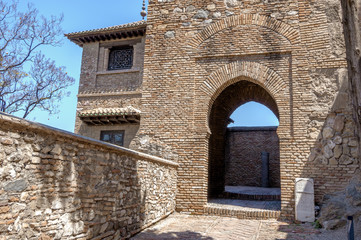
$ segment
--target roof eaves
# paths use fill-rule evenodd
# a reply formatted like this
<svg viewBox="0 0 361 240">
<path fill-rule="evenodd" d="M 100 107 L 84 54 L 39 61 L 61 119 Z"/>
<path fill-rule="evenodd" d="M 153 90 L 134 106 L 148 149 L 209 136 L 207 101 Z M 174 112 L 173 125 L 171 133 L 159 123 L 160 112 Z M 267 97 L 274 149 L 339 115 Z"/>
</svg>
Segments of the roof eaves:
<svg viewBox="0 0 361 240">
<path fill-rule="evenodd" d="M 108 27 L 90 30 L 75 32 L 69 33 L 64 35 L 69 38 L 69 39 L 73 37 L 86 36 L 90 34 L 108 33 L 119 30 L 129 30 L 134 28 L 134 29 L 146 27 L 147 24 L 145 20 L 140 21 L 124 24 Z"/>
</svg>

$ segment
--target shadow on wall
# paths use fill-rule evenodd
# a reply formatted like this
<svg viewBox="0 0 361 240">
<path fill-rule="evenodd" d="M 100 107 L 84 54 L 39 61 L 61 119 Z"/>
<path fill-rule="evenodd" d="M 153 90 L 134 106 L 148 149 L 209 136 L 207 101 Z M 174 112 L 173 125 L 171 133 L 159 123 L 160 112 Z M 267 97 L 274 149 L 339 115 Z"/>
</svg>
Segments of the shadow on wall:
<svg viewBox="0 0 361 240">
<path fill-rule="evenodd" d="M 157 159 L 114 146 L 60 131 L 5 115 L 0 115 L 0 153 L 2 161 L 0 167 L 0 198 L 1 206 L 0 217 L 8 220 L 0 222 L 0 236 L 12 237 L 16 239 L 24 239 L 36 237 L 60 239 L 61 238 L 105 238 L 112 235 L 115 239 L 129 237 L 148 225 L 174 211 L 175 206 L 176 178 L 176 166 Z"/>
<path fill-rule="evenodd" d="M 92 146 L 91 150 L 87 149 L 90 146 L 74 146 L 70 150 L 69 154 L 65 153 L 65 162 L 56 160 L 52 162 L 61 168 L 60 170 L 48 165 L 51 160 L 52 156 L 42 156 L 40 163 L 44 168 L 51 167 L 45 171 L 55 172 L 55 178 L 48 179 L 46 172 L 42 177 L 38 176 L 39 179 L 44 179 L 45 185 L 40 185 L 42 195 L 38 201 L 39 207 L 44 207 L 51 208 L 55 214 L 60 210 L 66 211 L 60 218 L 63 227 L 63 231 L 56 232 L 60 236 L 66 237 L 85 233 L 90 237 L 100 236 L 104 237 L 113 235 L 125 237 L 130 233 L 138 229 L 143 225 L 145 220 L 141 213 L 144 212 L 145 199 L 146 195 L 141 193 L 139 177 L 136 170 L 136 161 L 127 156 L 120 156 L 113 152 L 105 152 Z M 55 188 L 54 190 L 60 194 L 53 194 L 50 193 L 48 184 Z M 68 212 L 68 208 L 73 208 L 74 212 Z M 51 142 L 45 141 L 45 148 Z"/>
<path fill-rule="evenodd" d="M 302 171 L 292 176 L 293 182 L 297 177 L 314 179 L 315 201 L 316 205 L 322 205 L 319 221 L 326 229 L 334 229 L 346 225 L 346 215 L 353 215 L 357 220 L 361 213 L 360 203 L 361 195 L 361 182 L 359 178 L 360 174 L 358 170 L 360 167 L 358 152 L 358 144 L 356 131 L 353 117 L 351 100 L 349 96 L 347 72 L 345 69 L 319 69 L 310 72 L 314 86 L 312 90 L 313 101 L 314 103 L 308 116 L 308 122 L 305 128 L 306 134 L 306 138 L 310 143 L 311 148 L 301 150 L 308 153 L 304 157 L 301 151 L 299 156 L 294 156 L 282 167 L 287 168 L 291 168 L 295 166 L 300 166 Z M 283 206 L 289 209 L 293 209 L 295 204 L 294 200 Z M 295 140 L 292 144 L 295 147 L 299 147 L 303 144 L 297 143 L 297 136 Z M 307 109 L 298 109 L 302 111 Z"/>
</svg>

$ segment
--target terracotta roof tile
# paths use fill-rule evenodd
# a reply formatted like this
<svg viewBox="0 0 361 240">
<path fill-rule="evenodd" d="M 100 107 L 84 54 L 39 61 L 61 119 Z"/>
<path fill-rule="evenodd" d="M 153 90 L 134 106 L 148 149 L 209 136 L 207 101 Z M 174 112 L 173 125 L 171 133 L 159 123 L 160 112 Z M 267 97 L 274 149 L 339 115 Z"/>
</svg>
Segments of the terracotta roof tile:
<svg viewBox="0 0 361 240">
<path fill-rule="evenodd" d="M 131 106 L 127 106 L 129 107 L 121 108 L 101 108 L 89 110 L 81 111 L 78 115 L 78 116 L 83 117 L 87 117 L 106 116 L 111 116 L 130 115 L 140 115 L 141 111 Z"/>
<path fill-rule="evenodd" d="M 144 20 L 140 21 L 124 24 L 114 26 L 103 28 L 96 29 L 83 31 L 76 32 L 65 34 L 68 38 L 80 36 L 89 34 L 93 34 L 106 32 L 110 32 L 116 30 L 121 30 L 131 28 L 144 27 L 146 26 L 146 22 L 147 21 Z"/>
</svg>

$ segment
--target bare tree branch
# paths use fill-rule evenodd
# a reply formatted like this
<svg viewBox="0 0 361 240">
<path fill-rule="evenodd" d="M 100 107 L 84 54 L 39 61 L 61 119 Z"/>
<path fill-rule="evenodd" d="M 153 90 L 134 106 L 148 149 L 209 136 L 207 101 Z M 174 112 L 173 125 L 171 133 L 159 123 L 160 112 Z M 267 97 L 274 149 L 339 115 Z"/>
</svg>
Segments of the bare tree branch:
<svg viewBox="0 0 361 240">
<path fill-rule="evenodd" d="M 25 119 L 34 109 L 39 108 L 51 113 L 56 112 L 56 107 L 58 103 L 64 95 L 66 88 L 74 83 L 74 79 L 68 75 L 63 67 L 56 67 L 55 63 L 40 53 L 41 46 L 59 46 L 61 42 L 59 36 L 62 32 L 60 25 L 64 16 L 46 18 L 42 16 L 38 17 L 38 11 L 30 4 L 25 12 L 19 12 L 17 6 L 19 2 L 12 0 L 11 2 L 0 0 L 0 111 L 7 112 L 13 114 L 21 114 Z"/>
</svg>

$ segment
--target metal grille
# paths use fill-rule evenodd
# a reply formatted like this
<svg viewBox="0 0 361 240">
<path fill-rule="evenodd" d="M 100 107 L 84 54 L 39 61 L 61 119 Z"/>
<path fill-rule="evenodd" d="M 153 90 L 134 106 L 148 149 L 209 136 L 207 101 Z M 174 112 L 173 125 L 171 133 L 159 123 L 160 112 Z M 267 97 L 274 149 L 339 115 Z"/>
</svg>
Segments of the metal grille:
<svg viewBox="0 0 361 240">
<path fill-rule="evenodd" d="M 109 56 L 108 70 L 131 69 L 133 62 L 133 48 L 124 48 L 122 49 L 114 49 L 110 51 Z"/>
</svg>

